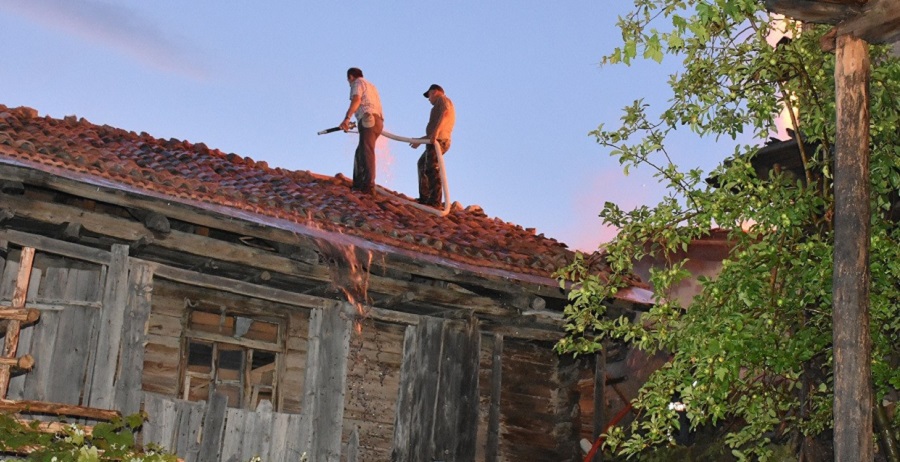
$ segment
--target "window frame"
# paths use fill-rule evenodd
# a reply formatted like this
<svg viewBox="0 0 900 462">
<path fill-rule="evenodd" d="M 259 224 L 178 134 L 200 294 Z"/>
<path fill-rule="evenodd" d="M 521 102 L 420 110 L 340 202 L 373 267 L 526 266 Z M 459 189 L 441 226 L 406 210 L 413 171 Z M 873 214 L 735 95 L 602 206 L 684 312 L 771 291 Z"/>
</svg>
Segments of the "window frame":
<svg viewBox="0 0 900 462">
<path fill-rule="evenodd" d="M 288 317 L 276 314 L 207 302 L 202 300 L 196 301 L 185 299 L 185 303 L 179 365 L 178 398 L 190 401 L 209 401 L 215 391 L 223 385 L 237 385 L 239 403 L 233 404 L 229 396 L 228 407 L 254 411 L 259 403 L 260 394 L 268 394 L 273 411 L 280 411 L 281 407 L 280 384 L 283 374 L 287 344 L 286 337 Z M 197 312 L 218 316 L 220 320 L 219 329 L 228 328 L 227 319 L 234 319 L 229 329 L 234 330 L 238 318 L 251 319 L 248 329 L 256 322 L 275 325 L 275 341 L 237 337 L 198 328 L 192 322 Z M 241 368 L 238 372 L 238 379 L 219 380 L 220 346 L 227 346 L 226 351 L 242 351 Z M 273 355 L 271 384 L 257 383 L 252 382 L 252 364 L 254 356 L 257 351 Z M 210 346 L 210 357 L 209 372 L 198 372 L 190 370 L 191 345 L 199 343 Z M 199 398 L 190 391 L 195 380 L 205 380 L 207 391 L 205 398 Z M 259 373 L 268 374 L 268 370 Z"/>
</svg>

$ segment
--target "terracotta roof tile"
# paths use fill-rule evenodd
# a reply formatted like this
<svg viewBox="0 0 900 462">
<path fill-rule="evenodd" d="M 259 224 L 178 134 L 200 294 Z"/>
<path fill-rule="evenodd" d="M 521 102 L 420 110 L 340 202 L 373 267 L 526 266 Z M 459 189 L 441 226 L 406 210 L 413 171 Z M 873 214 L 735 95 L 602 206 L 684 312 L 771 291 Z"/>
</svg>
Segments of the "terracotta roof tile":
<svg viewBox="0 0 900 462">
<path fill-rule="evenodd" d="M 343 175 L 329 176 L 269 167 L 267 163 L 187 141 L 157 139 L 144 132 L 138 134 L 106 125 L 98 126 L 74 115 L 58 119 L 40 116 L 31 108 L 8 108 L 0 104 L 0 161 L 14 159 L 40 169 L 46 166 L 79 173 L 134 189 L 157 193 L 319 227 L 325 230 L 352 235 L 374 242 L 477 266 L 547 277 L 557 268 L 571 260 L 572 254 L 565 245 L 528 229 L 490 217 L 477 205 L 463 207 L 455 202 L 448 217 L 436 217 L 389 196 L 362 196 L 350 190 L 351 181 Z"/>
</svg>

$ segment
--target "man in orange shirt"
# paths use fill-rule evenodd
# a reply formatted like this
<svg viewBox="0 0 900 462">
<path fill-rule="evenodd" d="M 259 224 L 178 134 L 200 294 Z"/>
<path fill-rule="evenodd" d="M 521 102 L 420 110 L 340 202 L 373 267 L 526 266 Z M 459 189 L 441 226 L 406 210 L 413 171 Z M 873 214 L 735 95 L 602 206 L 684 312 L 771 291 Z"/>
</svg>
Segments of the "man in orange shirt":
<svg viewBox="0 0 900 462">
<path fill-rule="evenodd" d="M 439 160 L 434 147 L 436 143 L 440 144 L 441 152 L 445 154 L 450 149 L 451 139 L 451 133 L 455 123 L 455 111 L 452 101 L 446 96 L 442 87 L 436 84 L 432 84 L 427 91 L 423 94 L 433 106 L 430 115 L 425 137 L 432 142 L 426 146 L 425 152 L 418 161 L 419 193 L 418 202 L 426 205 L 441 208 L 442 188 Z M 410 147 L 417 148 L 419 144 L 411 142 Z"/>
</svg>

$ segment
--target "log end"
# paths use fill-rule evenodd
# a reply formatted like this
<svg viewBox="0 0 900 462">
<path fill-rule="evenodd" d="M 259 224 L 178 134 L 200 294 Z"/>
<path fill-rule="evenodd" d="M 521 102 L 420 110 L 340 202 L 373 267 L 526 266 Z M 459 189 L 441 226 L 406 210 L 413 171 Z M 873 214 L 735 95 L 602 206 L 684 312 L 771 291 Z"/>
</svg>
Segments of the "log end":
<svg viewBox="0 0 900 462">
<path fill-rule="evenodd" d="M 40 318 L 41 314 L 40 310 L 32 308 L 27 309 L 26 318 L 24 322 L 26 324 L 30 324 L 36 322 Z"/>
<path fill-rule="evenodd" d="M 29 354 L 27 354 L 18 358 L 16 366 L 19 369 L 27 371 L 32 369 L 35 363 L 34 358 Z"/>
</svg>

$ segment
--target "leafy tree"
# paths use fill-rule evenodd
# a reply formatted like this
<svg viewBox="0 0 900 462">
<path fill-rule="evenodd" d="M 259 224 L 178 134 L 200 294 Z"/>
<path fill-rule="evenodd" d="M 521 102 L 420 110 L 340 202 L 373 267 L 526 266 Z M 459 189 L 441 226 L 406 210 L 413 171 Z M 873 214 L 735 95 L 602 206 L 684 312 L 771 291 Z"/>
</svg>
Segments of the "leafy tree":
<svg viewBox="0 0 900 462">
<path fill-rule="evenodd" d="M 673 94 L 668 106 L 654 116 L 642 99 L 625 108 L 619 128 L 611 130 L 602 125 L 591 134 L 626 168 L 651 168 L 669 192 L 656 207 L 644 206 L 628 211 L 606 202 L 601 218 L 621 231 L 603 250 L 612 274 L 602 277 L 589 271 L 583 257 L 557 273 L 562 284 L 573 283 L 566 311 L 568 335 L 556 345 L 560 353 L 588 354 L 599 350 L 605 338 L 625 341 L 650 352 L 669 351 L 672 360 L 650 377 L 634 404 L 639 416 L 628 428 L 612 428 L 607 446 L 618 454 L 633 455 L 671 444 L 679 416 L 668 405 L 676 393 L 686 405 L 691 428 L 715 429 L 739 460 L 772 458 L 772 443 L 788 444 L 796 453 L 830 429 L 832 418 L 832 263 L 833 247 L 832 144 L 835 137 L 834 56 L 821 51 L 818 40 L 828 28 L 807 26 L 795 31 L 793 40 L 773 48 L 765 40 L 774 26 L 759 0 L 634 0 L 635 10 L 618 20 L 624 43 L 602 59 L 605 64 L 629 64 L 640 57 L 660 61 L 667 55 L 683 59 L 683 70 L 668 80 Z M 889 216 L 900 185 L 900 63 L 883 47 L 871 47 L 871 180 L 872 184 L 871 299 L 872 370 L 876 403 L 897 397 L 900 382 L 900 229 Z M 805 174 L 798 178 L 777 169 L 760 178 L 750 162 L 760 147 L 725 142 L 748 130 L 756 139 L 765 140 L 782 103 L 800 107 L 794 125 L 811 149 L 800 149 Z M 716 226 L 727 228 L 733 246 L 717 278 L 701 280 L 701 293 L 686 307 L 668 295 L 675 284 L 689 276 L 682 261 L 672 256 Z M 681 169 L 671 161 L 664 143 L 671 132 L 686 127 L 699 136 L 714 136 L 733 149 L 733 155 L 710 172 Z M 635 261 L 652 256 L 667 263 L 651 273 L 657 303 L 637 319 L 606 317 L 604 302 L 629 283 Z M 899 411 L 891 425 L 900 429 Z"/>
<path fill-rule="evenodd" d="M 27 460 L 54 462 L 61 461 L 98 462 L 102 460 L 124 460 L 136 462 L 173 462 L 178 458 L 154 446 L 141 448 L 134 442 L 134 435 L 146 418 L 146 414 L 137 414 L 94 425 L 89 433 L 80 425 L 63 425 L 58 432 L 48 432 L 41 429 L 39 420 L 23 423 L 9 415 L 0 413 L 0 454 L 27 454 Z"/>
</svg>

